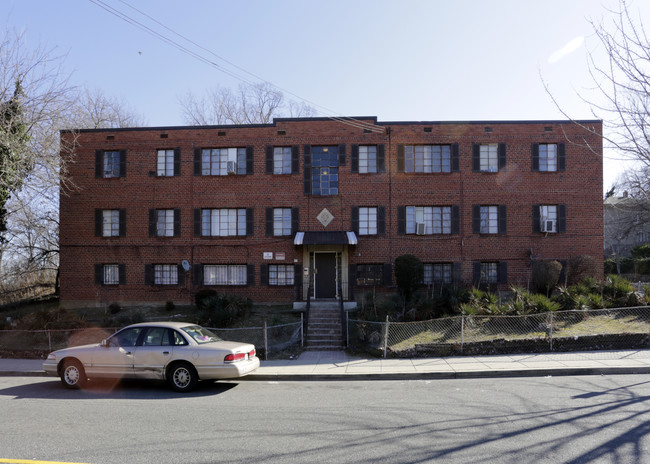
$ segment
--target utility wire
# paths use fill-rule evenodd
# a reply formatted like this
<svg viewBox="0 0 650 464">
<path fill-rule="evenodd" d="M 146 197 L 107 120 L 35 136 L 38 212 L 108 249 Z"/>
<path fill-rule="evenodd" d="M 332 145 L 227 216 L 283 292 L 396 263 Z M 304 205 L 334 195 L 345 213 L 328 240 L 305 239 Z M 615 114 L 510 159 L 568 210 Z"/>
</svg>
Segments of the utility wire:
<svg viewBox="0 0 650 464">
<path fill-rule="evenodd" d="M 206 52 L 258 81 L 266 83 L 277 89 L 313 106 L 321 109 L 328 118 L 350 126 L 374 132 L 384 132 L 384 128 L 348 117 L 338 116 L 332 116 L 333 111 L 327 108 L 305 99 L 264 79 L 229 61 L 165 25 L 154 18 L 123 0 L 118 0 L 123 4 L 194 46 Z M 128 23 L 184 53 L 248 85 L 253 85 L 254 81 L 244 77 L 241 73 L 235 72 L 202 55 L 190 49 L 176 41 L 160 33 L 121 11 L 107 4 L 101 0 L 88 0 L 92 3 Z"/>
</svg>

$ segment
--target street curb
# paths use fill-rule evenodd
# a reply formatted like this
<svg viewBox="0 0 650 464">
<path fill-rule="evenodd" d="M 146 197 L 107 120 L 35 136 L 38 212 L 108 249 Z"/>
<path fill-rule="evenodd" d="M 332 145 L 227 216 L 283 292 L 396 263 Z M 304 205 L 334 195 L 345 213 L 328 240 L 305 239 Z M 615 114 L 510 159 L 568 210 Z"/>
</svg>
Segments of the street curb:
<svg viewBox="0 0 650 464">
<path fill-rule="evenodd" d="M 237 381 L 334 381 L 407 380 L 433 380 L 456 379 L 491 378 L 527 377 L 565 376 L 588 375 L 615 375 L 650 374 L 650 367 L 606 367 L 604 368 L 558 368 L 509 370 L 468 371 L 452 372 L 388 373 L 338 374 L 253 374 L 240 378 L 230 380 Z"/>
<path fill-rule="evenodd" d="M 517 369 L 447 372 L 386 373 L 314 374 L 252 374 L 239 378 L 225 380 L 232 381 L 263 381 L 267 382 L 278 381 L 372 381 L 383 380 L 387 381 L 414 380 L 442 380 L 488 378 L 545 377 L 552 376 L 623 375 L 650 374 L 650 366 L 648 367 L 613 367 L 591 368 L 556 368 L 534 369 Z M 0 371 L 0 377 L 46 377 L 55 378 L 42 371 Z"/>
</svg>

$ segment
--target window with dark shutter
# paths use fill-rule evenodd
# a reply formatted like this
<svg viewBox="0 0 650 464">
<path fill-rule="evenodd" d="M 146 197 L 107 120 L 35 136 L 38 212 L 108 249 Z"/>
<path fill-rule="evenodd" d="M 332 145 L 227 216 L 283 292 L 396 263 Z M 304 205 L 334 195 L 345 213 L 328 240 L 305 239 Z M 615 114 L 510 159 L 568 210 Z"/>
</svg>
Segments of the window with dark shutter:
<svg viewBox="0 0 650 464">
<path fill-rule="evenodd" d="M 246 211 L 246 235 L 249 236 L 254 236 L 253 208 L 247 208 Z"/>
<path fill-rule="evenodd" d="M 265 149 L 265 157 L 266 155 L 265 164 L 265 168 L 266 174 L 273 174 L 274 162 L 274 150 L 273 146 L 269 145 L 267 145 Z"/>
<path fill-rule="evenodd" d="M 181 211 L 179 208 L 175 208 L 177 209 L 174 209 L 174 236 L 178 238 L 181 234 Z"/>
<path fill-rule="evenodd" d="M 385 146 L 384 144 L 381 144 L 377 145 L 377 172 L 380 173 L 384 173 L 385 171 Z"/>
<path fill-rule="evenodd" d="M 266 207 L 265 214 L 265 235 L 268 236 L 273 236 L 274 232 L 273 221 L 274 223 L 274 208 L 270 207 Z"/>
<path fill-rule="evenodd" d="M 247 146 L 246 149 L 246 167 L 245 174 L 251 175 L 254 174 L 254 147 L 252 146 Z"/>
<path fill-rule="evenodd" d="M 399 206 L 398 209 L 398 234 L 402 235 L 406 234 L 406 207 L 404 206 Z"/>
<path fill-rule="evenodd" d="M 356 233 L 355 234 L 359 235 L 359 207 L 352 207 L 351 212 L 351 230 Z"/>
<path fill-rule="evenodd" d="M 299 147 L 297 146 L 292 146 L 291 151 L 292 160 L 291 161 L 292 168 L 291 169 L 292 174 L 296 174 L 299 173 Z"/>
<path fill-rule="evenodd" d="M 359 147 L 357 144 L 353 144 L 352 146 L 351 144 L 351 172 L 354 173 L 358 173 L 359 171 Z"/>
<path fill-rule="evenodd" d="M 311 145 L 305 145 L 304 148 L 304 194 L 307 195 L 311 194 L 311 180 L 312 172 L 311 165 L 312 167 Z"/>
<path fill-rule="evenodd" d="M 299 228 L 299 209 L 298 207 L 294 207 L 293 209 L 292 207 L 292 214 L 291 218 L 292 224 L 292 235 L 294 235 L 298 232 Z"/>
<path fill-rule="evenodd" d="M 177 177 L 181 175 L 181 149 L 179 148 L 175 148 L 174 151 L 174 176 Z"/>
</svg>

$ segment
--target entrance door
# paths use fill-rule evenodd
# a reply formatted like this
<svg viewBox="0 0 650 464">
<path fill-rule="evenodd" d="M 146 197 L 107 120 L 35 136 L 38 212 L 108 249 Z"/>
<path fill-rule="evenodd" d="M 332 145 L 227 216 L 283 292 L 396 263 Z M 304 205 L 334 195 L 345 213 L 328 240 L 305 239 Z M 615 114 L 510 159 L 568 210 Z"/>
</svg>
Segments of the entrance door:
<svg viewBox="0 0 650 464">
<path fill-rule="evenodd" d="M 314 277 L 315 299 L 336 298 L 336 253 L 315 253 L 314 257 L 316 273 Z"/>
</svg>

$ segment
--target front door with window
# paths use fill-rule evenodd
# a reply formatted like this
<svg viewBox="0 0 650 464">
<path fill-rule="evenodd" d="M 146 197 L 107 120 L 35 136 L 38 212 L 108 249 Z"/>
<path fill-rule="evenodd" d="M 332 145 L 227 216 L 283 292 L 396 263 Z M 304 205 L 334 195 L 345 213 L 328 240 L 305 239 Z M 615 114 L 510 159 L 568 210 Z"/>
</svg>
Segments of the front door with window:
<svg viewBox="0 0 650 464">
<path fill-rule="evenodd" d="M 315 272 L 314 277 L 315 299 L 336 298 L 336 253 L 314 253 L 314 264 Z"/>
</svg>

